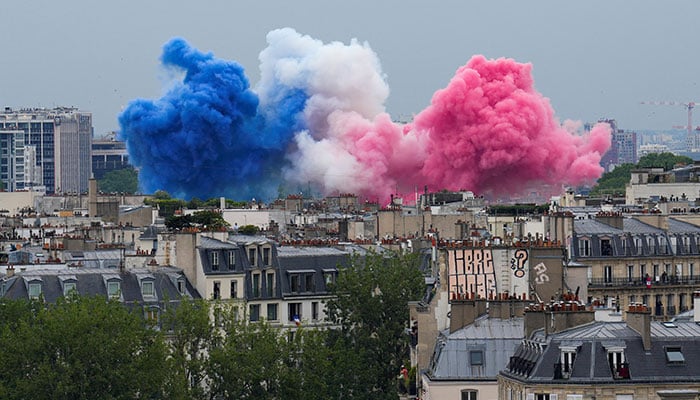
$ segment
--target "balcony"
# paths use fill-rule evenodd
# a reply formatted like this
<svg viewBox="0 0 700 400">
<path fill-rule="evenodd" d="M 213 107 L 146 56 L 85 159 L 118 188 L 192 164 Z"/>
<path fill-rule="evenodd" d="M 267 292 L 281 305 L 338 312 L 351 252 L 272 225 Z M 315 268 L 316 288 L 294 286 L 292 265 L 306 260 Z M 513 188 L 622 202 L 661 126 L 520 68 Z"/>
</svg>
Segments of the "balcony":
<svg viewBox="0 0 700 400">
<path fill-rule="evenodd" d="M 590 278 L 589 287 L 643 287 L 647 283 L 641 278 L 637 277 L 630 279 L 626 277 L 624 278 Z M 652 281 L 652 286 L 662 286 L 685 285 L 693 285 L 700 284 L 700 279 L 697 277 L 682 277 L 670 276 L 667 280 Z"/>
</svg>

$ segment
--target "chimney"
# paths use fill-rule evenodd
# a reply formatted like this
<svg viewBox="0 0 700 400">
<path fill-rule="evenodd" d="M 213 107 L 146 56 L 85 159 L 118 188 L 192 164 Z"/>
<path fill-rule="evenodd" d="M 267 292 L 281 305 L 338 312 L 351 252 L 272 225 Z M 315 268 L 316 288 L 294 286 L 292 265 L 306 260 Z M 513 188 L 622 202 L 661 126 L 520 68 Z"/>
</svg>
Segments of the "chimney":
<svg viewBox="0 0 700 400">
<path fill-rule="evenodd" d="M 639 304 L 631 304 L 628 309 L 626 317 L 627 325 L 641 335 L 643 343 L 644 351 L 651 351 L 651 308 L 645 305 Z M 697 296 L 695 300 L 697 303 Z"/>
<path fill-rule="evenodd" d="M 8 278 L 14 276 L 15 273 L 15 269 L 13 265 L 8 265 L 6 269 L 6 275 Z"/>
<path fill-rule="evenodd" d="M 472 323 L 480 316 L 486 313 L 486 299 L 461 299 L 459 300 L 452 300 L 450 310 L 450 334 Z"/>
<path fill-rule="evenodd" d="M 556 302 L 549 304 L 540 303 L 532 305 L 525 310 L 525 319 L 524 324 L 525 334 L 525 338 L 529 338 L 533 331 L 543 328 L 546 335 L 558 332 L 595 321 L 595 312 L 587 309 L 584 305 L 577 302 L 570 301 L 568 302 Z"/>
<path fill-rule="evenodd" d="M 698 290 L 693 292 L 693 306 L 694 322 L 699 323 L 700 323 L 700 290 Z"/>
<path fill-rule="evenodd" d="M 522 317 L 524 314 L 525 303 L 518 299 L 514 299 L 502 298 L 504 299 L 490 300 L 488 304 L 488 313 L 490 318 L 509 319 L 516 317 Z"/>
<path fill-rule="evenodd" d="M 222 210 L 226 209 L 226 201 L 225 197 L 221 196 L 220 199 L 220 209 Z"/>
</svg>

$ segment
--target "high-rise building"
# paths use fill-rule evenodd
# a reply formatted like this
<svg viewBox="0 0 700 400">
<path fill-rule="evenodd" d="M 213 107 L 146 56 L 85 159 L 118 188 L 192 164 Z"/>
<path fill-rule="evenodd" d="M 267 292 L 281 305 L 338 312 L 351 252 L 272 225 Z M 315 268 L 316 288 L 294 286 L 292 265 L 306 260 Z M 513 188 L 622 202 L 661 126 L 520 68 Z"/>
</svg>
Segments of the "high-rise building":
<svg viewBox="0 0 700 400">
<path fill-rule="evenodd" d="M 629 163 L 633 164 L 637 163 L 637 136 L 636 132 L 618 129 L 615 119 L 602 119 L 597 122 L 609 123 L 612 131 L 610 148 L 601 159 L 601 164 L 606 171 L 610 171 L 615 167 L 622 164 Z M 586 128 L 590 131 L 591 125 L 587 123 Z"/>
<path fill-rule="evenodd" d="M 126 146 L 125 142 L 116 140 L 116 134 L 113 132 L 104 137 L 92 139 L 92 169 L 93 177 L 98 180 L 102 179 L 107 172 L 124 169 L 130 167 Z"/>
<path fill-rule="evenodd" d="M 15 110 L 6 106 L 0 113 L 0 180 L 6 190 L 18 190 L 35 189 L 43 186 L 47 193 L 82 193 L 88 191 L 88 181 L 91 175 L 91 160 L 90 155 L 93 129 L 92 124 L 92 114 L 74 108 L 60 107 L 51 109 L 37 108 Z"/>
</svg>

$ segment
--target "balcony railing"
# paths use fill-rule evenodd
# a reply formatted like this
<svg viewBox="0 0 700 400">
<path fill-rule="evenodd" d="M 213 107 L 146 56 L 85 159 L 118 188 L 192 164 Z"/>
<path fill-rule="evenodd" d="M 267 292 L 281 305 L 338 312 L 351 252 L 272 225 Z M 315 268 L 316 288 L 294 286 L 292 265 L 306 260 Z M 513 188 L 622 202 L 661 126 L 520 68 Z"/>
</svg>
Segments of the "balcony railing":
<svg viewBox="0 0 700 400">
<path fill-rule="evenodd" d="M 646 281 L 641 278 L 636 277 L 631 279 L 627 278 L 590 278 L 589 286 L 596 287 L 638 286 L 640 287 L 646 285 Z M 665 281 L 660 279 L 659 281 L 653 280 L 652 282 L 652 286 L 656 286 L 663 285 L 661 286 L 680 285 L 691 285 L 700 284 L 700 277 L 695 276 L 693 277 L 680 277 L 670 276 Z"/>
</svg>

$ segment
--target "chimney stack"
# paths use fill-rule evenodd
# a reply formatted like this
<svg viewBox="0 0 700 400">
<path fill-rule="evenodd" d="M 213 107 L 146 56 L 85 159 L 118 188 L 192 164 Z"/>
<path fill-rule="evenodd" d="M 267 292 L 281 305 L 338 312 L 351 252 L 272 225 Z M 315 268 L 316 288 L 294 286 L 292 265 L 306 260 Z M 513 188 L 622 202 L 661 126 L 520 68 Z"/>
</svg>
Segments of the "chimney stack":
<svg viewBox="0 0 700 400">
<path fill-rule="evenodd" d="M 8 265 L 6 269 L 6 275 L 8 278 L 14 276 L 15 273 L 15 269 L 13 265 Z"/>
<path fill-rule="evenodd" d="M 480 316 L 486 313 L 486 299 L 475 299 L 470 299 L 452 300 L 450 310 L 450 334 L 472 323 Z"/>
<path fill-rule="evenodd" d="M 628 309 L 626 322 L 629 327 L 641 335 L 643 343 L 644 351 L 651 351 L 651 308 L 645 305 L 639 304 L 631 304 Z"/>
</svg>

